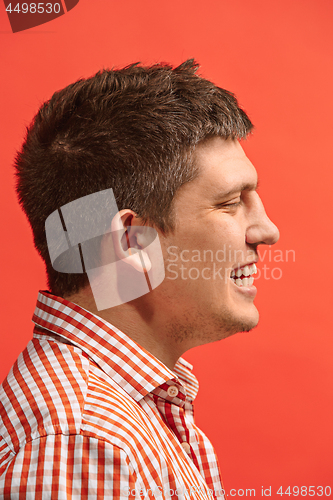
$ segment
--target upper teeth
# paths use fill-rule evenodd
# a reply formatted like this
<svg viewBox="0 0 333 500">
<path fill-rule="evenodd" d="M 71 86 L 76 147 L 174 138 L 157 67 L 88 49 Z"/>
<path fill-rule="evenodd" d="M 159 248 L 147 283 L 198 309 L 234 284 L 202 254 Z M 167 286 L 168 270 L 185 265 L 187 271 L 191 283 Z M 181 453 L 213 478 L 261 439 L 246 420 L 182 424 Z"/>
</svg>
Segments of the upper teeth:
<svg viewBox="0 0 333 500">
<path fill-rule="evenodd" d="M 232 270 L 230 278 L 239 286 L 245 286 L 252 285 L 254 280 L 252 276 L 250 275 L 258 273 L 257 272 L 257 268 L 255 263 L 254 262 L 251 266 L 247 265 L 243 267 Z M 239 279 L 242 275 L 246 278 Z"/>
<path fill-rule="evenodd" d="M 241 268 L 235 269 L 237 270 L 232 270 L 231 275 L 231 277 L 238 277 L 238 278 L 243 275 L 246 276 L 246 277 L 257 273 L 257 268 L 255 263 L 254 262 L 251 266 L 247 265 Z"/>
</svg>

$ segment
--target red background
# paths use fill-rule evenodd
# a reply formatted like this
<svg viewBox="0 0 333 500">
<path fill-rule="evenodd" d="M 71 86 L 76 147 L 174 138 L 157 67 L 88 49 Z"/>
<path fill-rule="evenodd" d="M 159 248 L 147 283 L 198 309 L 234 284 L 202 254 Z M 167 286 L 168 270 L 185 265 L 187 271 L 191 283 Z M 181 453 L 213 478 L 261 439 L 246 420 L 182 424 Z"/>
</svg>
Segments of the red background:
<svg viewBox="0 0 333 500">
<path fill-rule="evenodd" d="M 236 94 L 257 127 L 254 135 L 245 145 L 246 152 L 258 170 L 261 182 L 260 192 L 270 217 L 280 227 L 281 237 L 276 249 L 295 251 L 295 262 L 271 262 L 265 257 L 268 268 L 281 267 L 282 279 L 260 279 L 256 302 L 261 314 L 260 324 L 253 332 L 236 335 L 224 341 L 194 349 L 184 356 L 193 363 L 201 385 L 196 406 L 197 423 L 213 441 L 219 457 L 226 489 L 256 488 L 256 497 L 261 496 L 261 487 L 272 487 L 272 498 L 282 498 L 275 493 L 279 486 L 332 486 L 333 473 L 332 332 L 331 312 L 332 296 L 332 190 L 333 40 L 332 33 L 333 5 L 330 0 L 284 0 L 277 2 L 262 0 L 188 0 L 161 2 L 154 0 L 81 0 L 73 10 L 47 24 L 16 34 L 11 33 L 4 7 L 0 4 L 0 37 L 2 66 L 1 101 L 1 266 L 1 328 L 0 377 L 1 381 L 32 335 L 31 319 L 38 291 L 46 287 L 43 265 L 33 247 L 31 231 L 15 199 L 12 163 L 15 152 L 21 145 L 25 130 L 41 103 L 57 90 L 81 77 L 89 76 L 103 67 L 121 66 L 138 61 L 149 64 L 161 61 L 179 64 L 192 56 L 200 62 L 202 75 Z"/>
</svg>

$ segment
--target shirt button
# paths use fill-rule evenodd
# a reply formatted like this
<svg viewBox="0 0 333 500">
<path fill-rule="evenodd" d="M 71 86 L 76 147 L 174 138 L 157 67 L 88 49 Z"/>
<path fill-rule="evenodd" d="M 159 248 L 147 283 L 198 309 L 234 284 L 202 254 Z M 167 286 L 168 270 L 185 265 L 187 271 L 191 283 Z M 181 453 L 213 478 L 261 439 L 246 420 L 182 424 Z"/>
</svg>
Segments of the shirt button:
<svg viewBox="0 0 333 500">
<path fill-rule="evenodd" d="M 167 394 L 171 397 L 176 397 L 178 395 L 179 391 L 177 387 L 175 386 L 169 386 L 169 388 L 167 390 Z"/>
<path fill-rule="evenodd" d="M 185 442 L 182 442 L 181 445 L 185 452 L 189 454 L 190 452 L 190 447 L 189 443 Z"/>
</svg>

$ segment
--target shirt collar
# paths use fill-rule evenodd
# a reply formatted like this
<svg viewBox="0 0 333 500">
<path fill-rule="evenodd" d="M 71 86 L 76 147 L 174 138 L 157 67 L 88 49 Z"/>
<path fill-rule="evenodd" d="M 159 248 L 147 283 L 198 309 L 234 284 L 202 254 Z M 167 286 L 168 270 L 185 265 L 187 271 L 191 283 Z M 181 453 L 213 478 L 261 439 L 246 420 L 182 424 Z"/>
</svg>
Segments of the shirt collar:
<svg viewBox="0 0 333 500">
<path fill-rule="evenodd" d="M 172 372 L 163 363 L 117 328 L 106 321 L 77 305 L 65 299 L 53 295 L 46 291 L 40 291 L 38 297 L 35 311 L 32 320 L 36 325 L 56 334 L 82 349 L 92 360 L 134 399 L 138 401 L 163 384 L 172 382 L 174 384 L 181 386 L 185 396 L 190 402 L 195 399 L 199 387 L 196 377 L 191 373 L 193 366 L 181 357 L 178 360 Z"/>
</svg>

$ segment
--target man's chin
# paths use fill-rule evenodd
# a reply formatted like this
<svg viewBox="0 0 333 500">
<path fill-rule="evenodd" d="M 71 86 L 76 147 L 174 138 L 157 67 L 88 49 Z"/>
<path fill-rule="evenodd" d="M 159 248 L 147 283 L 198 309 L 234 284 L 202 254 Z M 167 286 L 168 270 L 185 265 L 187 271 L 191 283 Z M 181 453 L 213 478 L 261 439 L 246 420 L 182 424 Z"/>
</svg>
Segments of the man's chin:
<svg viewBox="0 0 333 500">
<path fill-rule="evenodd" d="M 239 327 L 238 332 L 248 332 L 252 330 L 258 325 L 259 321 L 259 313 L 256 317 L 249 319 L 251 318 L 246 318 L 246 319 L 239 323 Z"/>
<path fill-rule="evenodd" d="M 257 309 L 255 308 L 251 315 L 249 315 L 242 317 L 230 314 L 216 315 L 214 319 L 215 324 L 218 329 L 223 333 L 223 338 L 225 338 L 240 332 L 248 332 L 254 329 L 258 325 L 259 319 L 259 314 Z"/>
</svg>

